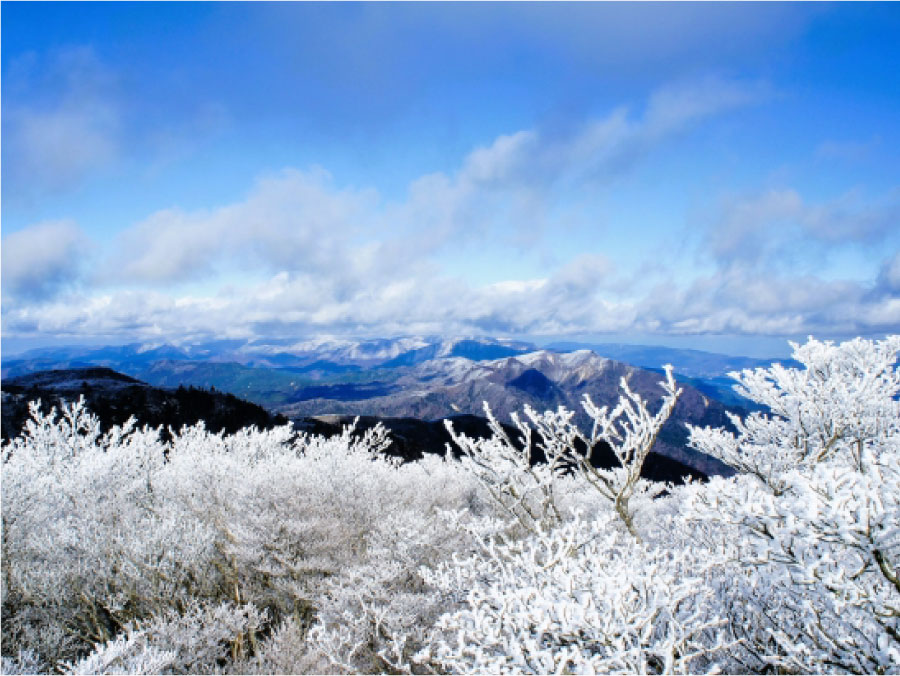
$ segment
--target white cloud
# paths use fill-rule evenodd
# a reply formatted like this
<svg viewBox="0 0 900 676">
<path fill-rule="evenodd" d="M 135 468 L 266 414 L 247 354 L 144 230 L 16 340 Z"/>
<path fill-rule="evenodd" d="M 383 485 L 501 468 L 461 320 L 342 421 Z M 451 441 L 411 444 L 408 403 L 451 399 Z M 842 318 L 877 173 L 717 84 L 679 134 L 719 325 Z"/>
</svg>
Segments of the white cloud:
<svg viewBox="0 0 900 676">
<path fill-rule="evenodd" d="M 47 196 L 77 189 L 84 181 L 105 171 L 126 167 L 124 160 L 136 160 L 149 174 L 162 171 L 173 163 L 198 152 L 208 140 L 229 126 L 232 118 L 225 106 L 216 101 L 195 102 L 191 99 L 139 101 L 129 94 L 128 81 L 138 76 L 119 64 L 102 60 L 91 46 L 74 46 L 40 53 L 27 52 L 12 59 L 4 67 L 2 131 L 4 198 L 30 205 Z M 171 105 L 178 110 L 172 115 Z"/>
<path fill-rule="evenodd" d="M 883 262 L 880 270 L 877 282 L 877 290 L 882 294 L 900 296 L 900 248 L 894 254 Z"/>
<path fill-rule="evenodd" d="M 160 210 L 122 234 L 100 277 L 103 281 L 138 282 L 152 284 L 166 284 L 208 277 L 225 266 L 273 271 L 299 271 L 329 276 L 340 275 L 342 270 L 361 270 L 376 266 L 370 248 L 374 240 L 370 217 L 378 200 L 374 191 L 339 190 L 334 188 L 327 173 L 318 168 L 307 172 L 287 170 L 260 180 L 245 200 L 212 210 L 191 212 L 174 209 Z"/>
<path fill-rule="evenodd" d="M 774 247 L 772 230 L 777 227 L 784 229 L 801 218 L 805 209 L 802 198 L 795 190 L 772 190 L 748 199 L 733 202 L 725 207 L 724 212 L 710 230 L 708 237 L 708 246 L 711 253 L 717 260 L 726 261 L 736 258 L 757 261 Z"/>
<path fill-rule="evenodd" d="M 44 193 L 70 188 L 91 172 L 115 161 L 120 153 L 121 110 L 112 92 L 112 78 L 109 70 L 99 62 L 91 49 L 82 47 L 58 51 L 41 63 L 32 55 L 11 66 L 12 83 L 4 87 L 3 136 L 4 181 L 8 181 L 13 190 L 5 190 L 4 194 L 36 197 Z M 32 89 L 38 79 L 43 80 L 41 90 L 54 92 L 51 98 L 33 96 Z"/>
<path fill-rule="evenodd" d="M 476 149 L 469 154 L 459 175 L 460 181 L 474 184 L 489 185 L 497 183 L 501 184 L 517 177 L 525 166 L 530 163 L 540 140 L 536 132 L 528 130 L 508 135 L 500 135 L 490 146 Z"/>
<path fill-rule="evenodd" d="M 772 93 L 769 86 L 764 82 L 742 82 L 712 77 L 686 82 L 661 88 L 652 95 L 646 109 L 644 119 L 645 133 L 650 136 L 658 136 L 678 131 L 699 120 L 733 109 L 748 106 L 770 97 Z"/>
<path fill-rule="evenodd" d="M 83 264 L 88 247 L 87 240 L 79 227 L 71 221 L 42 222 L 5 236 L 2 242 L 2 277 L 3 297 L 14 301 L 18 304 L 27 300 L 41 300 L 53 295 L 66 285 L 76 279 Z"/>
<path fill-rule="evenodd" d="M 624 108 L 565 132 L 531 129 L 505 135 L 469 153 L 455 173 L 425 175 L 412 183 L 405 201 L 387 204 L 373 189 L 339 188 L 325 170 L 286 170 L 260 179 L 244 199 L 209 210 L 189 211 L 174 208 L 158 211 L 122 234 L 92 278 L 96 292 L 52 296 L 76 276 L 83 240 L 73 224 L 45 224 L 4 238 L 4 289 L 40 302 L 4 307 L 3 325 L 6 335 L 46 334 L 155 337 L 424 333 L 581 334 L 635 331 L 655 333 L 871 333 L 900 327 L 898 255 L 886 261 L 877 280 L 863 282 L 826 279 L 811 272 L 772 264 L 783 252 L 846 245 L 891 244 L 897 212 L 896 194 L 871 204 L 854 194 L 813 205 L 792 189 L 773 190 L 725 204 L 703 243 L 713 271 L 670 279 L 648 290 L 635 281 L 642 271 L 619 271 L 601 250 L 586 250 L 546 271 L 478 286 L 448 274 L 437 261 L 451 246 L 491 244 L 499 257 L 507 254 L 491 235 L 518 236 L 549 221 L 555 202 L 575 184 L 583 191 L 622 172 L 658 144 L 713 115 L 751 103 L 766 95 L 765 86 L 709 80 L 657 91 L 638 116 Z M 185 292 L 183 282 L 206 281 L 205 291 Z M 256 281 L 241 287 L 230 286 L 240 275 Z M 653 263 L 655 280 L 664 275 L 663 262 Z"/>
<path fill-rule="evenodd" d="M 475 288 L 462 280 L 416 270 L 402 272 L 392 279 L 344 288 L 342 280 L 313 274 L 282 272 L 257 285 L 209 295 L 172 296 L 154 291 L 121 291 L 99 296 L 69 296 L 42 304 L 4 309 L 4 331 L 13 336 L 31 333 L 132 337 L 177 336 L 185 338 L 318 335 L 383 335 L 421 333 L 539 334 L 544 335 L 638 332 L 664 334 L 850 335 L 894 331 L 900 326 L 900 304 L 896 295 L 871 295 L 863 284 L 812 277 L 758 275 L 748 268 L 734 268 L 695 280 L 684 287 L 671 281 L 650 290 L 643 298 L 621 299 L 606 291 L 602 262 L 583 258 L 564 266 L 546 279 L 509 280 Z"/>
<path fill-rule="evenodd" d="M 752 101 L 758 86 L 708 80 L 688 86 L 666 89 L 652 97 L 643 118 L 631 119 L 623 108 L 562 135 L 528 129 L 504 136 L 468 154 L 455 174 L 431 173 L 411 183 L 406 201 L 385 205 L 374 190 L 337 188 L 325 170 L 289 170 L 261 179 L 245 199 L 213 210 L 189 212 L 174 208 L 156 212 L 120 236 L 114 254 L 98 273 L 99 281 L 150 284 L 168 284 L 211 278 L 228 269 L 314 273 L 343 279 L 348 294 L 354 285 L 396 277 L 398 264 L 407 267 L 451 244 L 484 240 L 499 232 L 514 246 L 530 245 L 545 226 L 557 198 L 557 184 L 585 182 L 597 174 L 631 162 L 652 145 L 707 116 Z"/>
<path fill-rule="evenodd" d="M 434 248 L 461 238 L 483 235 L 485 230 L 496 229 L 499 224 L 514 224 L 517 231 L 542 229 L 558 191 L 574 185 L 582 187 L 597 182 L 608 183 L 625 174 L 638 160 L 660 144 L 710 117 L 760 101 L 769 95 L 769 88 L 762 82 L 744 82 L 707 78 L 662 88 L 651 95 L 642 115 L 632 115 L 626 107 L 617 108 L 605 117 L 563 130 L 530 129 L 499 137 L 490 144 L 472 151 L 455 174 L 437 173 L 423 176 L 410 185 L 408 202 L 395 206 L 390 215 L 403 223 L 414 223 L 429 234 L 422 241 L 425 246 Z"/>
<path fill-rule="evenodd" d="M 865 284 L 844 280 L 826 280 L 813 275 L 779 274 L 749 266 L 734 265 L 699 279 L 684 287 L 662 283 L 639 304 L 640 325 L 650 320 L 654 331 L 662 333 L 701 333 L 778 335 L 817 334 L 863 335 L 896 330 L 900 325 L 900 308 L 888 298 L 871 296 Z"/>
</svg>

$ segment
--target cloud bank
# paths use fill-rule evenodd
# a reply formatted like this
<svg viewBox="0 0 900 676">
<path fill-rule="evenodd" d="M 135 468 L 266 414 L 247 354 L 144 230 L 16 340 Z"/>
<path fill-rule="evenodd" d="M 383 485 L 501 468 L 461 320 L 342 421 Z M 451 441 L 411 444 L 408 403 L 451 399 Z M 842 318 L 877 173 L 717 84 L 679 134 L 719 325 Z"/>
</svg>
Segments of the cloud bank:
<svg viewBox="0 0 900 676">
<path fill-rule="evenodd" d="M 238 200 L 206 210 L 162 209 L 122 231 L 109 246 L 89 241 L 72 222 L 41 223 L 3 237 L 3 331 L 6 336 L 50 335 L 109 339 L 295 336 L 317 333 L 371 335 L 410 333 L 474 333 L 520 335 L 578 335 L 610 333 L 796 335 L 872 334 L 900 328 L 900 246 L 897 224 L 900 204 L 896 191 L 872 202 L 852 193 L 827 202 L 814 201 L 789 185 L 726 200 L 707 225 L 698 224 L 700 239 L 694 258 L 676 261 L 645 260 L 646 275 L 619 265 L 614 248 L 581 251 L 556 261 L 540 275 L 522 274 L 480 283 L 447 267 L 448 258 L 461 270 L 472 249 L 491 251 L 499 266 L 521 240 L 538 250 L 560 234 L 557 214 L 573 193 L 590 194 L 621 179 L 657 149 L 708 120 L 754 104 L 772 94 L 765 84 L 706 79 L 658 89 L 637 112 L 624 107 L 564 130 L 536 128 L 513 131 L 469 152 L 455 172 L 426 174 L 411 181 L 403 199 L 387 199 L 372 187 L 340 186 L 324 168 L 288 169 L 263 176 Z M 847 278 L 817 269 L 815 260 L 847 249 L 878 257 L 870 279 Z M 632 246 L 653 253 L 637 232 Z"/>
</svg>

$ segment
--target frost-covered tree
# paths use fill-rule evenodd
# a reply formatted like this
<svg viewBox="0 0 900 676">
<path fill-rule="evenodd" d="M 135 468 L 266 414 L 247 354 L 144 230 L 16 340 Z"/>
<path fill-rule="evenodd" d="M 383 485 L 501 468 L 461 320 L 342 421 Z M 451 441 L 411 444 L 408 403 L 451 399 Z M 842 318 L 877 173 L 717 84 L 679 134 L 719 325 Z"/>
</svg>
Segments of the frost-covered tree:
<svg viewBox="0 0 900 676">
<path fill-rule="evenodd" d="M 776 493 L 787 487 L 785 482 L 791 471 L 806 471 L 826 462 L 863 469 L 867 457 L 872 454 L 880 455 L 895 440 L 898 422 L 897 394 L 900 389 L 900 376 L 896 367 L 900 336 L 893 336 L 881 341 L 855 340 L 836 345 L 811 339 L 803 346 L 793 343 L 793 358 L 804 366 L 801 370 L 778 365 L 729 374 L 737 381 L 735 388 L 743 396 L 765 407 L 765 412 L 755 412 L 743 419 L 731 414 L 737 434 L 718 429 L 693 429 L 691 442 L 694 447 L 721 459 L 740 471 L 755 476 Z"/>
<path fill-rule="evenodd" d="M 474 439 L 455 432 L 449 419 L 445 423 L 454 442 L 464 453 L 465 463 L 495 500 L 526 529 L 535 534 L 563 523 L 565 493 L 573 491 L 572 482 L 564 480 L 573 473 L 593 487 L 607 500 L 633 537 L 639 537 L 635 521 L 635 503 L 657 496 L 663 489 L 640 477 L 640 473 L 661 429 L 673 410 L 681 391 L 676 385 L 671 366 L 665 365 L 665 380 L 660 382 L 663 396 L 658 412 L 652 414 L 646 401 L 629 387 L 627 379 L 623 377 L 620 382 L 621 396 L 616 408 L 599 407 L 585 394 L 582 406 L 593 423 L 590 433 L 583 432 L 573 422 L 574 413 L 563 408 L 539 413 L 529 406 L 524 407 L 525 420 L 515 412 L 510 416 L 519 433 L 518 443 L 513 442 L 485 403 L 485 411 L 493 435 L 487 439 Z M 611 468 L 596 467 L 591 461 L 598 444 L 606 444 L 613 452 L 618 464 Z"/>
<path fill-rule="evenodd" d="M 881 341 L 854 340 L 837 345 L 811 339 L 803 346 L 794 344 L 794 357 L 804 368 L 791 370 L 778 365 L 734 374 L 741 394 L 767 407 L 767 411 L 749 415 L 745 420 L 732 418 L 738 433 L 692 428 L 691 441 L 695 448 L 718 457 L 743 472 L 739 476 L 689 490 L 686 515 L 719 540 L 719 550 L 733 560 L 731 589 L 742 590 L 732 602 L 742 610 L 734 625 L 744 626 L 748 666 L 804 671 L 900 672 L 900 375 L 897 365 L 900 337 L 893 336 Z"/>
<path fill-rule="evenodd" d="M 362 600 L 368 608 L 385 609 L 386 625 L 423 632 L 440 612 L 427 605 L 434 592 L 427 589 L 416 571 L 424 564 L 435 565 L 458 548 L 465 534 L 442 526 L 441 511 L 467 504 L 475 514 L 490 508 L 475 480 L 457 464 L 438 459 L 401 466 L 381 452 L 388 441 L 383 427 L 358 435 L 351 425 L 333 438 L 298 434 L 288 427 L 263 432 L 251 428 L 233 435 L 213 434 L 200 425 L 173 432 L 170 443 L 162 443 L 158 429 L 136 429 L 130 424 L 101 435 L 98 420 L 78 402 L 44 414 L 36 404 L 24 435 L 3 448 L 2 472 L 3 671 L 53 670 L 77 664 L 77 670 L 210 670 L 205 666 L 159 666 L 174 648 L 162 639 L 146 642 L 152 627 L 181 622 L 184 645 L 193 645 L 222 623 L 209 613 L 192 613 L 191 608 L 243 607 L 266 618 L 262 628 L 253 623 L 231 638 L 214 642 L 219 650 L 215 663 L 241 671 L 333 671 L 332 657 L 364 672 L 391 641 L 364 621 L 348 625 L 347 645 L 324 644 L 309 637 L 310 627 L 337 628 L 347 613 L 359 615 L 358 580 L 368 581 Z M 412 631 L 407 652 L 421 649 Z"/>
<path fill-rule="evenodd" d="M 3 448 L 2 480 L 4 645 L 29 647 L 51 664 L 74 656 L 86 644 L 108 640 L 131 620 L 209 595 L 216 577 L 208 564 L 213 541 L 211 530 L 175 516 L 177 511 L 158 485 L 165 475 L 164 449 L 157 430 L 135 429 L 132 421 L 101 436 L 98 421 L 80 401 L 44 415 L 36 404 L 24 435 Z"/>
<path fill-rule="evenodd" d="M 644 542 L 620 538 L 606 521 L 568 521 L 516 542 L 487 537 L 481 555 L 446 563 L 426 574 L 434 585 L 453 591 L 463 606 L 442 616 L 430 656 L 451 671 L 605 671 L 674 672 L 683 671 L 900 673 L 898 559 L 900 552 L 900 433 L 898 337 L 880 341 L 857 340 L 838 345 L 811 340 L 793 351 L 802 369 L 770 368 L 736 374 L 743 395 L 766 406 L 768 412 L 732 419 L 738 432 L 692 429 L 693 446 L 735 465 L 740 475 L 685 486 L 647 508 L 657 527 L 643 529 Z M 577 440 L 574 433 L 561 446 Z"/>
</svg>

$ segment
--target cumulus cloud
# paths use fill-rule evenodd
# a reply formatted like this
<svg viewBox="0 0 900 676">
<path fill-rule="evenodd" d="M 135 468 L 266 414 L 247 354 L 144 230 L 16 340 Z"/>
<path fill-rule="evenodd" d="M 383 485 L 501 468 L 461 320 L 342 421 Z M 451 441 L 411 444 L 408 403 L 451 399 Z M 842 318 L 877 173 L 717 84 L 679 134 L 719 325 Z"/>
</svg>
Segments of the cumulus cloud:
<svg viewBox="0 0 900 676">
<path fill-rule="evenodd" d="M 563 266 L 547 278 L 510 280 L 476 287 L 459 278 L 413 272 L 382 283 L 360 285 L 347 292 L 336 280 L 322 276 L 283 272 L 253 286 L 206 295 L 171 295 L 149 290 L 116 291 L 109 294 L 62 296 L 41 304 L 15 306 L 4 313 L 4 330 L 13 335 L 36 333 L 63 335 L 206 338 L 211 337 L 283 337 L 314 334 L 375 335 L 426 333 L 538 334 L 543 335 L 637 332 L 675 335 L 688 334 L 796 335 L 808 333 L 835 335 L 869 334 L 896 330 L 900 323 L 900 300 L 896 294 L 872 295 L 862 283 L 821 279 L 814 276 L 760 275 L 749 269 L 730 268 L 683 285 L 671 281 L 638 298 L 620 298 L 606 290 L 602 261 L 582 259 Z"/>
<path fill-rule="evenodd" d="M 34 54 L 25 55 L 10 67 L 9 76 L 11 82 L 4 86 L 3 147 L 4 179 L 13 190 L 4 190 L 5 195 L 26 194 L 32 198 L 41 194 L 69 188 L 81 181 L 87 174 L 116 160 L 120 152 L 120 107 L 113 94 L 113 79 L 110 72 L 97 58 L 91 49 L 83 47 L 61 50 L 41 60 Z M 48 98 L 45 92 L 54 92 Z"/>
<path fill-rule="evenodd" d="M 504 231 L 515 246 L 534 241 L 527 233 L 541 231 L 558 197 L 554 191 L 560 184 L 581 183 L 596 174 L 629 163 L 655 143 L 708 116 L 755 100 L 759 86 L 710 80 L 666 89 L 652 96 L 642 117 L 631 117 L 624 108 L 562 134 L 531 129 L 500 136 L 491 143 L 471 151 L 454 174 L 433 173 L 412 181 L 405 201 L 385 204 L 374 189 L 339 189 L 324 169 L 288 170 L 261 179 L 245 199 L 213 210 L 188 212 L 175 208 L 158 211 L 120 235 L 114 254 L 97 276 L 100 281 L 169 284 L 213 276 L 229 267 L 270 271 L 311 272 L 360 282 L 367 275 L 393 277 L 399 264 L 406 267 L 446 246 L 488 237 L 493 232 Z"/>
<path fill-rule="evenodd" d="M 661 284 L 640 303 L 640 313 L 649 328 L 661 332 L 789 335 L 816 334 L 850 335 L 897 331 L 900 326 L 900 312 L 893 296 L 894 258 L 885 261 L 877 278 L 867 280 L 826 273 L 831 256 L 853 251 L 873 257 L 880 248 L 898 246 L 896 225 L 900 217 L 900 202 L 895 190 L 877 199 L 865 199 L 855 191 L 825 202 L 813 203 L 792 188 L 772 189 L 726 202 L 706 232 L 699 253 L 713 262 L 714 271 L 683 285 Z"/>
<path fill-rule="evenodd" d="M 28 300 L 32 301 L 46 299 L 77 278 L 83 264 L 88 247 L 87 240 L 80 228 L 72 221 L 56 221 L 36 224 L 3 237 L 2 244 L 2 286 L 4 299 L 19 301 Z"/>
<path fill-rule="evenodd" d="M 635 319 L 627 307 L 606 301 L 587 285 L 567 294 L 561 293 L 563 282 L 557 279 L 517 280 L 476 288 L 459 279 L 435 276 L 411 276 L 381 284 L 369 284 L 342 295 L 333 280 L 302 274 L 280 273 L 255 286 L 206 296 L 173 296 L 150 290 L 119 291 L 100 295 L 70 295 L 37 305 L 13 308 L 4 313 L 4 330 L 11 334 L 46 333 L 58 335 L 135 336 L 144 338 L 175 335 L 187 338 L 218 336 L 249 337 L 262 334 L 268 337 L 326 333 L 358 335 L 383 335 L 414 332 L 509 333 L 554 333 L 578 331 L 588 325 L 601 331 L 625 328 Z"/>
<path fill-rule="evenodd" d="M 104 281 L 137 282 L 152 284 L 166 284 L 207 277 L 225 265 L 246 269 L 301 271 L 331 276 L 348 267 L 365 267 L 368 258 L 367 247 L 375 241 L 370 216 L 378 199 L 374 191 L 337 190 L 332 184 L 330 176 L 323 169 L 306 171 L 288 170 L 261 179 L 245 199 L 213 210 L 188 212 L 178 209 L 158 211 L 121 235 L 100 277 Z"/>
<path fill-rule="evenodd" d="M 889 298 L 871 296 L 865 283 L 846 280 L 827 280 L 812 274 L 775 273 L 744 265 L 733 265 L 697 279 L 687 285 L 661 284 L 639 304 L 640 323 L 645 329 L 662 333 L 693 334 L 701 333 L 783 335 L 822 334 L 856 335 L 895 331 L 900 324 L 900 307 Z"/>
</svg>

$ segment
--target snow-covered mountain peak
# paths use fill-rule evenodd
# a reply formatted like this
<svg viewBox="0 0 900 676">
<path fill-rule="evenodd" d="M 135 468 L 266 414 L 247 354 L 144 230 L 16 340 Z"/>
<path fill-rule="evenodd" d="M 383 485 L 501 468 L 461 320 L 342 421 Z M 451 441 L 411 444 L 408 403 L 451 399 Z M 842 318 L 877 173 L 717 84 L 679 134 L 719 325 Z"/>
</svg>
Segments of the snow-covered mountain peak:
<svg viewBox="0 0 900 676">
<path fill-rule="evenodd" d="M 513 361 L 527 369 L 533 369 L 539 371 L 552 380 L 558 382 L 569 379 L 583 380 L 607 368 L 611 361 L 599 356 L 589 350 L 581 350 L 569 353 L 562 353 L 545 350 L 540 350 L 497 361 L 491 363 L 507 369 L 514 368 Z"/>
</svg>

